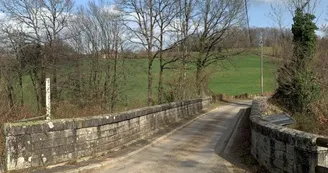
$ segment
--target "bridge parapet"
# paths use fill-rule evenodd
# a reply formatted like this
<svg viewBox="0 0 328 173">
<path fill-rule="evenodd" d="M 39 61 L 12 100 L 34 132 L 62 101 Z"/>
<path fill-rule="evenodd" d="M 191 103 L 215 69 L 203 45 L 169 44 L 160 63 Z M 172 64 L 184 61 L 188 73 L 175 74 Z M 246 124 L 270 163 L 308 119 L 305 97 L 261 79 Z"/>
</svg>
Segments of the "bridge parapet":
<svg viewBox="0 0 328 173">
<path fill-rule="evenodd" d="M 5 142 L 5 169 L 9 171 L 50 165 L 71 161 L 84 157 L 95 156 L 96 153 L 100 154 L 117 148 L 150 135 L 171 124 L 176 123 L 184 119 L 189 119 L 193 117 L 198 113 L 208 106 L 211 100 L 210 98 L 204 98 L 171 103 L 142 108 L 124 112 L 83 118 L 67 119 L 61 119 L 45 121 L 13 123 L 8 123 L 4 125 Z"/>
<path fill-rule="evenodd" d="M 251 141 L 252 145 L 251 151 L 253 156 L 257 159 L 259 163 L 272 173 L 317 173 L 328 172 L 328 138 L 326 137 L 308 133 L 273 124 L 263 119 L 261 114 L 265 111 L 267 100 L 266 98 L 258 98 L 253 101 L 250 118 L 251 122 L 252 137 Z"/>
</svg>

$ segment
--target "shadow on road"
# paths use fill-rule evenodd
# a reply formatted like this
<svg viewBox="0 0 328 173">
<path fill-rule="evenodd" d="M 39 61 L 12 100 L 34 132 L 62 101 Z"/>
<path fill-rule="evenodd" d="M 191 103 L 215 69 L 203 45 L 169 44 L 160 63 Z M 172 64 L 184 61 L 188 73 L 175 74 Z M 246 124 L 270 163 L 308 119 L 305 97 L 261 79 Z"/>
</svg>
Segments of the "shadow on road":
<svg viewBox="0 0 328 173">
<path fill-rule="evenodd" d="M 227 143 L 226 146 L 222 147 L 217 151 L 216 152 L 218 155 L 226 160 L 236 167 L 241 169 L 237 170 L 234 170 L 234 173 L 264 173 L 264 172 L 259 166 L 257 162 L 253 157 L 251 154 L 251 135 L 250 118 L 249 120 L 250 112 L 250 108 L 248 109 L 240 110 L 246 112 L 240 116 L 240 123 L 235 127 L 236 129 L 235 135 L 232 135 L 230 139 Z M 251 106 L 250 105 L 237 102 L 228 101 L 224 101 L 230 104 L 234 104 L 246 106 Z"/>
<path fill-rule="evenodd" d="M 241 106 L 251 106 L 251 104 L 246 103 L 242 101 L 230 100 L 221 100 L 221 102 L 234 105 Z"/>
</svg>

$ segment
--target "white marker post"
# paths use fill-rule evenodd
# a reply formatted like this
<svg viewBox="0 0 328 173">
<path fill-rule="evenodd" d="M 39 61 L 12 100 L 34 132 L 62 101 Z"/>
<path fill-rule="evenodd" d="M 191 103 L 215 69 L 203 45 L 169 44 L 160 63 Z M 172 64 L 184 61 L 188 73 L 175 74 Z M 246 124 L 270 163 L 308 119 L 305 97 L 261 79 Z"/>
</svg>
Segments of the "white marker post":
<svg viewBox="0 0 328 173">
<path fill-rule="evenodd" d="M 49 120 L 51 119 L 51 95 L 50 82 L 50 78 L 46 78 L 46 119 Z"/>
</svg>

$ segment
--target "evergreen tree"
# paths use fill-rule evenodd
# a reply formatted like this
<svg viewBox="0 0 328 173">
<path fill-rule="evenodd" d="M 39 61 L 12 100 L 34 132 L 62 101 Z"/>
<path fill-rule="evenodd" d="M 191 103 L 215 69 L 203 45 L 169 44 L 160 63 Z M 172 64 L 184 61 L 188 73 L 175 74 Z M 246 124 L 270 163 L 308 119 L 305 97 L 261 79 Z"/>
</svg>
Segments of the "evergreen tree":
<svg viewBox="0 0 328 173">
<path fill-rule="evenodd" d="M 319 92 L 320 91 L 319 86 L 316 82 L 315 77 L 311 69 L 311 62 L 315 54 L 316 38 L 315 30 L 318 30 L 314 22 L 315 16 L 307 13 L 305 15 L 301 8 L 297 8 L 295 12 L 295 17 L 293 18 L 294 24 L 292 25 L 293 41 L 293 55 L 292 60 L 283 65 L 278 71 L 279 76 L 277 80 L 278 84 L 278 87 L 274 96 L 275 99 L 282 105 L 294 113 L 305 113 L 309 112 L 309 105 L 320 95 Z"/>
</svg>

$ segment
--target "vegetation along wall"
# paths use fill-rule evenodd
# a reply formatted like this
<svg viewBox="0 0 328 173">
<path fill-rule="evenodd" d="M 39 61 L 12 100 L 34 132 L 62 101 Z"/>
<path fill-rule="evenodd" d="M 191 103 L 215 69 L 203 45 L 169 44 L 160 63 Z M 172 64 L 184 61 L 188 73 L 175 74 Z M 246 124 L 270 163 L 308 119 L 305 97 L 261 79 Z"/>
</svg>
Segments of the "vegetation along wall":
<svg viewBox="0 0 328 173">
<path fill-rule="evenodd" d="M 253 101 L 250 118 L 251 120 L 251 126 L 252 136 L 251 140 L 252 146 L 251 150 L 252 154 L 260 164 L 266 168 L 269 172 L 274 173 L 318 173 L 327 172 L 328 164 L 328 142 L 328 138 L 304 132 L 273 124 L 262 119 L 262 113 L 267 101 L 266 99 L 258 99 Z M 327 147 L 321 147 L 319 146 L 326 146 Z"/>
</svg>

